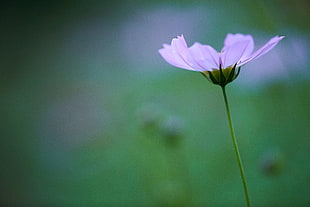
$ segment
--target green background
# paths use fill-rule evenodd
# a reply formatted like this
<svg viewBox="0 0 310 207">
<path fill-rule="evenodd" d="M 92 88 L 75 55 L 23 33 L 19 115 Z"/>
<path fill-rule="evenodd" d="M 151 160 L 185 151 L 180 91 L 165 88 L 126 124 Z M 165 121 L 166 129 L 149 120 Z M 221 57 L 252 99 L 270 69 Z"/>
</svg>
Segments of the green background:
<svg viewBox="0 0 310 207">
<path fill-rule="evenodd" d="M 178 69 L 166 63 L 157 52 L 163 43 L 169 43 L 173 37 L 183 33 L 190 46 L 196 41 L 213 46 L 219 50 L 227 33 L 241 33 L 253 35 L 258 47 L 275 35 L 286 35 L 285 39 L 266 56 L 245 66 L 236 80 L 227 87 L 235 129 L 248 183 L 250 198 L 253 206 L 310 206 L 310 161 L 309 124 L 310 120 L 309 69 L 309 1 L 284 0 L 266 1 L 180 1 L 9 1 L 1 4 L 0 65 L 0 187 L 0 206 L 194 206 L 245 206 L 243 190 L 230 136 L 220 87 L 211 84 L 198 73 Z"/>
</svg>

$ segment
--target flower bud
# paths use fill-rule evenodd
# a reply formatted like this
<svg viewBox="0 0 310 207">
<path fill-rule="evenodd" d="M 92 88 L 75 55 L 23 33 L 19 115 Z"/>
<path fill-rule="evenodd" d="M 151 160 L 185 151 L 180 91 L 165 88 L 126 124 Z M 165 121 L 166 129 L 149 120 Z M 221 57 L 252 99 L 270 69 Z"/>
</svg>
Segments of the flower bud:
<svg viewBox="0 0 310 207">
<path fill-rule="evenodd" d="M 165 138 L 168 144 L 173 145 L 174 145 L 178 144 L 180 140 L 183 135 L 184 127 L 184 121 L 180 118 L 171 116 L 166 119 L 163 125 L 163 128 L 162 128 Z"/>
<path fill-rule="evenodd" d="M 260 163 L 262 171 L 267 175 L 276 175 L 280 173 L 283 167 L 283 158 L 281 154 L 278 150 L 273 149 L 273 150 L 266 151 L 263 155 L 261 159 L 261 163 Z"/>
<path fill-rule="evenodd" d="M 160 120 L 160 115 L 159 106 L 152 104 L 144 106 L 138 111 L 138 113 L 139 117 L 142 123 L 142 126 L 145 128 L 155 128 L 158 124 Z"/>
</svg>

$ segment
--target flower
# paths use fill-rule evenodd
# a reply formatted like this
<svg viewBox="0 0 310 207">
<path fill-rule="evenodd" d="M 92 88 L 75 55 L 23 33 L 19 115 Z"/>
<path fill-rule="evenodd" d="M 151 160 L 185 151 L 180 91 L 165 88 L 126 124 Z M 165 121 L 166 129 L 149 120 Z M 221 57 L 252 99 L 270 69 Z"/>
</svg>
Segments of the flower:
<svg viewBox="0 0 310 207">
<path fill-rule="evenodd" d="M 189 70 L 201 72 L 206 78 L 215 84 L 224 86 L 234 80 L 239 75 L 240 67 L 251 61 L 260 57 L 268 52 L 282 40 L 285 36 L 276 36 L 270 39 L 266 44 L 256 51 L 254 53 L 254 41 L 252 35 L 234 34 L 227 34 L 227 35 L 224 41 L 224 46 L 219 53 L 215 49 L 208 45 L 204 45 L 197 42 L 190 47 L 188 47 L 183 35 L 173 38 L 171 45 L 165 44 L 162 46 L 164 47 L 158 50 L 162 57 L 170 64 L 177 67 Z"/>
</svg>

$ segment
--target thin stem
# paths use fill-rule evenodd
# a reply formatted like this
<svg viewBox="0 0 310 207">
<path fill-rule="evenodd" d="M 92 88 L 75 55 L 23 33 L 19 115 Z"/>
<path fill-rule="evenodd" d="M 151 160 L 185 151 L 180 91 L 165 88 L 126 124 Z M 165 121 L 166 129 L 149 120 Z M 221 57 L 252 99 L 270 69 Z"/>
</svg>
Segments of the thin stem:
<svg viewBox="0 0 310 207">
<path fill-rule="evenodd" d="M 242 163 L 241 158 L 238 147 L 234 131 L 231 116 L 229 106 L 226 93 L 225 86 L 222 86 L 221 85 L 224 98 L 227 114 L 232 140 L 234 147 L 235 152 L 238 163 L 239 168 L 244 190 L 245 197 L 247 205 L 247 207 L 250 207 L 250 203 L 247 186 L 244 172 Z"/>
</svg>

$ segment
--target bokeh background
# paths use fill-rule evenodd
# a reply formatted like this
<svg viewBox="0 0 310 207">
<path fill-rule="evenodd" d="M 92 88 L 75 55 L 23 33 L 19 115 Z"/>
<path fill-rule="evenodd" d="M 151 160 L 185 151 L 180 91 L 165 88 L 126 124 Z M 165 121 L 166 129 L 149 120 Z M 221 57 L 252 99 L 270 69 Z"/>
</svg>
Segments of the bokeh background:
<svg viewBox="0 0 310 207">
<path fill-rule="evenodd" d="M 309 140 L 310 128 L 309 15 L 310 5 L 308 0 L 240 0 L 236 1 L 206 0 L 151 1 L 147 0 L 81 1 L 30 1 L 7 1 L 0 4 L 0 115 L 0 201 L 2 206 L 165 206 L 245 206 L 243 191 L 230 136 L 220 87 L 211 84 L 198 73 L 175 68 L 166 63 L 157 52 L 163 43 L 169 43 L 173 37 L 183 34 L 190 46 L 196 41 L 214 46 L 219 51 L 227 33 L 253 34 L 257 48 L 275 35 L 287 36 L 271 52 L 243 67 L 240 76 L 227 88 L 236 132 L 247 178 L 250 196 L 253 206 L 310 206 L 310 145 Z"/>
</svg>

